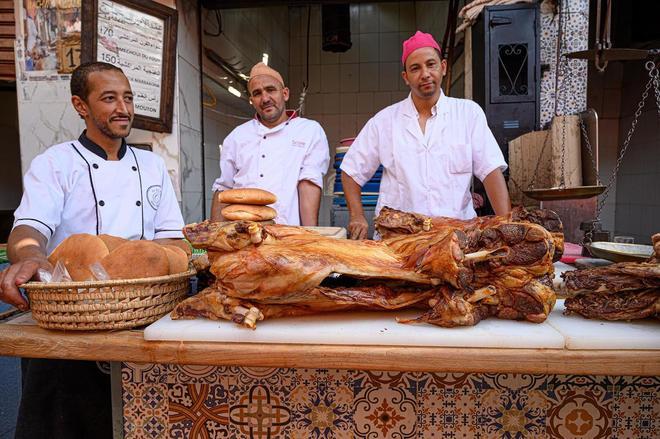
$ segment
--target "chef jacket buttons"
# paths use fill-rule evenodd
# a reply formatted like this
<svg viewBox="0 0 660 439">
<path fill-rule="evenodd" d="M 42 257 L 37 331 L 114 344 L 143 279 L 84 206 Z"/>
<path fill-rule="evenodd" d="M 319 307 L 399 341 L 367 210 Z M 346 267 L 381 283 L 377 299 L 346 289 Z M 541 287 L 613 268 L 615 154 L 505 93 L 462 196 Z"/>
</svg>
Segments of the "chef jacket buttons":
<svg viewBox="0 0 660 439">
<path fill-rule="evenodd" d="M 263 174 L 260 174 L 260 177 L 263 177 Z"/>
<path fill-rule="evenodd" d="M 131 168 L 133 171 L 137 171 L 137 167 L 136 166 L 132 166 Z"/>
<path fill-rule="evenodd" d="M 137 207 L 141 206 L 141 201 L 137 200 L 139 201 L 136 201 L 136 206 L 139 206 Z"/>
<path fill-rule="evenodd" d="M 264 134 L 263 139 L 266 139 L 268 137 L 265 135 Z"/>
<path fill-rule="evenodd" d="M 105 204 L 106 203 L 102 200 L 101 200 L 97 203 L 101 206 L 104 206 Z"/>
<path fill-rule="evenodd" d="M 265 158 L 265 154 L 261 154 L 263 155 L 260 157 Z"/>
<path fill-rule="evenodd" d="M 99 165 L 95 163 L 91 166 L 95 169 L 98 169 L 99 167 Z"/>
</svg>

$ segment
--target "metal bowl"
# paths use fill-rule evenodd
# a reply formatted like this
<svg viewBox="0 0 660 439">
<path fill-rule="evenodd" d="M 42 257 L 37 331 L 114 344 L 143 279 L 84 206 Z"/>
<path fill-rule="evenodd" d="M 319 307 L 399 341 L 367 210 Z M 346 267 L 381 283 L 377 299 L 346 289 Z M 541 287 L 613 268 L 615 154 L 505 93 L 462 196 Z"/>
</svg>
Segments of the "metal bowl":
<svg viewBox="0 0 660 439">
<path fill-rule="evenodd" d="M 649 245 L 623 243 L 605 242 L 595 242 L 585 245 L 593 256 L 609 260 L 615 262 L 643 262 L 650 258 L 654 252 L 653 247 Z"/>
</svg>

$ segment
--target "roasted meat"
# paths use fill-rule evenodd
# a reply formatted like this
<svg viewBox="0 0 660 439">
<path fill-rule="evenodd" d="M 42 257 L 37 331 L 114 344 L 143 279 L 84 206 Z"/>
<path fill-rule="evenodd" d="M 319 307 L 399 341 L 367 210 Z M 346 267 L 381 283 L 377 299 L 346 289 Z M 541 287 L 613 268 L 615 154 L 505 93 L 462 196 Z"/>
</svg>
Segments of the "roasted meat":
<svg viewBox="0 0 660 439">
<path fill-rule="evenodd" d="M 429 323 L 443 327 L 472 326 L 491 315 L 491 308 L 486 304 L 481 301 L 472 302 L 461 295 L 458 294 L 449 287 L 443 286 L 438 289 L 438 293 L 428 303 L 430 308 L 426 313 L 414 319 L 396 319 L 401 323 Z"/>
<path fill-rule="evenodd" d="M 322 312 L 349 310 L 391 310 L 415 307 L 424 308 L 424 303 L 434 296 L 435 291 L 428 287 L 391 287 L 384 284 L 364 287 L 316 287 L 299 294 L 298 301 L 289 301 L 263 303 L 229 296 L 217 288 L 209 288 L 186 300 L 176 307 L 172 314 L 173 319 L 181 319 L 203 317 L 215 320 L 227 319 L 254 329 L 257 319 L 315 314 Z"/>
<path fill-rule="evenodd" d="M 471 232 L 496 227 L 500 224 L 515 223 L 530 223 L 539 225 L 551 234 L 554 242 L 554 249 L 553 260 L 558 261 L 563 253 L 564 243 L 563 226 L 559 217 L 555 212 L 545 209 L 526 210 L 523 206 L 514 208 L 508 216 L 492 216 L 476 217 L 470 220 L 462 220 L 445 217 L 429 217 L 421 214 L 404 212 L 384 206 L 374 221 L 377 230 L 382 238 L 386 239 L 396 236 L 414 234 L 449 227 L 460 230 L 469 235 Z"/>
<path fill-rule="evenodd" d="M 620 292 L 611 294 L 600 294 L 596 293 L 588 294 L 581 294 L 565 299 L 566 314 L 578 314 L 590 319 L 619 320 L 633 320 L 660 316 L 660 289 L 650 289 Z"/>
<path fill-rule="evenodd" d="M 654 255 L 650 258 L 649 262 L 660 263 L 660 233 L 659 233 L 652 236 L 652 242 L 654 250 Z"/>
<path fill-rule="evenodd" d="M 569 271 L 562 274 L 566 289 L 570 294 L 587 293 L 613 293 L 625 291 L 660 288 L 660 264 L 649 262 L 640 263 L 624 262 L 601 267 Z"/>
<path fill-rule="evenodd" d="M 654 245 L 654 256 L 649 261 L 640 263 L 628 262 L 612 264 L 608 266 L 571 271 L 562 274 L 566 292 L 570 297 L 565 300 L 566 314 L 579 314 L 587 318 L 611 320 L 627 320 L 640 319 L 648 317 L 660 317 L 660 233 L 651 237 Z"/>
<path fill-rule="evenodd" d="M 185 226 L 184 235 L 195 247 L 207 249 L 211 271 L 217 280 L 208 290 L 179 304 L 172 314 L 173 318 L 203 317 L 230 320 L 252 328 L 263 318 L 299 315 L 340 310 L 417 308 L 430 311 L 418 320 L 444 326 L 471 325 L 488 316 L 542 322 L 552 309 L 555 297 L 548 278 L 553 274 L 554 239 L 550 233 L 533 222 L 483 221 L 484 227 L 465 230 L 450 225 L 433 227 L 426 231 L 390 235 L 381 241 L 353 241 L 328 238 L 298 227 L 260 224 L 244 221 L 223 224 L 207 222 Z"/>
</svg>

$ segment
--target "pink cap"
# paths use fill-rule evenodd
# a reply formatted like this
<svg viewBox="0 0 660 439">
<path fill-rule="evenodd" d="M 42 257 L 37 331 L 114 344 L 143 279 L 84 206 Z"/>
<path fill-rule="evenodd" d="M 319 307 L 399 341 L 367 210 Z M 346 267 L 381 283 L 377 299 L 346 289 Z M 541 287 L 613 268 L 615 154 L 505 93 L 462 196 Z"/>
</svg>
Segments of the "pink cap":
<svg viewBox="0 0 660 439">
<path fill-rule="evenodd" d="M 440 47 L 431 34 L 422 32 L 417 30 L 414 35 L 405 41 L 404 40 L 403 47 L 402 63 L 405 67 L 405 62 L 409 55 L 417 49 L 427 47 L 431 47 L 441 51 Z"/>
<path fill-rule="evenodd" d="M 252 79 L 258 76 L 263 75 L 269 76 L 275 79 L 280 82 L 283 87 L 284 85 L 284 81 L 280 73 L 275 70 L 262 62 L 260 62 L 255 65 L 251 69 L 248 82 Z"/>
</svg>

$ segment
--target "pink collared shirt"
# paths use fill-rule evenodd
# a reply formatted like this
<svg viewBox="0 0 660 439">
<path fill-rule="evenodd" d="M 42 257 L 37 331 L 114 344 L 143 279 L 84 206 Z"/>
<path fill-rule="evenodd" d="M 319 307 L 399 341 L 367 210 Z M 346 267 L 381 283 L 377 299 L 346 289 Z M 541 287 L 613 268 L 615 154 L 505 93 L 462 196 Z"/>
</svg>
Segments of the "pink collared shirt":
<svg viewBox="0 0 660 439">
<path fill-rule="evenodd" d="M 260 188 L 274 193 L 278 199 L 273 206 L 278 213 L 275 222 L 281 224 L 300 225 L 299 202 L 297 186 L 301 180 L 307 180 L 323 189 L 323 177 L 327 171 L 330 159 L 327 138 L 319 123 L 290 114 L 290 118 L 285 122 L 273 128 L 268 128 L 255 118 L 235 128 L 225 139 L 221 147 L 220 176 L 213 184 L 213 192 L 236 188 Z"/>
<path fill-rule="evenodd" d="M 340 168 L 362 186 L 371 178 L 381 163 L 384 167 L 376 213 L 384 206 L 432 216 L 445 216 L 468 220 L 476 216 L 470 190 L 472 175 L 482 180 L 495 169 L 505 170 L 507 166 L 502 153 L 488 126 L 484 113 L 479 105 L 470 100 L 451 98 L 441 94 L 422 133 L 418 120 L 419 116 L 411 96 L 382 110 L 367 122 L 346 154 Z"/>
</svg>

